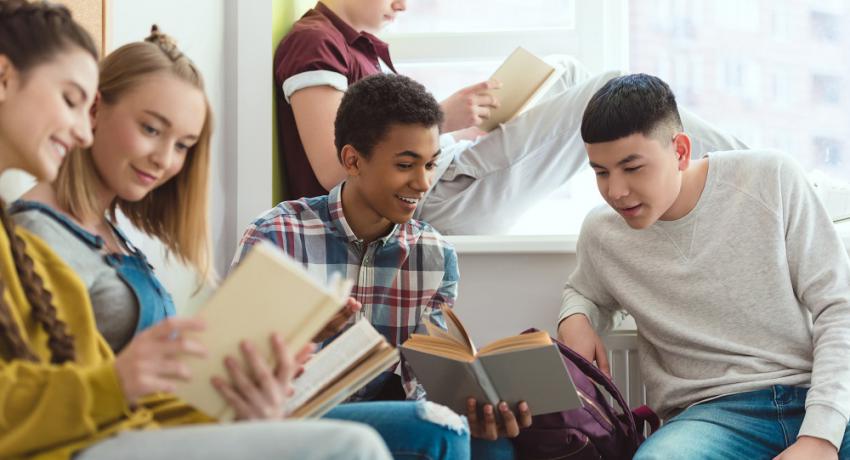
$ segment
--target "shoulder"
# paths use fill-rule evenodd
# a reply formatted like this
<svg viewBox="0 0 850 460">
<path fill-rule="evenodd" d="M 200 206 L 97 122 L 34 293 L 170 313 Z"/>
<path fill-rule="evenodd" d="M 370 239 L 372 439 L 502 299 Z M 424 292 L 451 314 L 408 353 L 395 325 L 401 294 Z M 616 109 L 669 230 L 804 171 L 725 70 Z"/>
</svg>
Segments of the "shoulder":
<svg viewBox="0 0 850 460">
<path fill-rule="evenodd" d="M 27 229 L 18 227 L 15 232 L 25 242 L 27 255 L 33 260 L 34 268 L 44 280 L 46 287 L 55 295 L 59 295 L 57 289 L 62 292 L 69 291 L 69 296 L 74 297 L 80 292 L 87 293 L 86 286 L 73 268 L 68 265 L 63 257 L 53 250 L 53 246 L 44 241 L 40 236 L 32 233 Z M 51 284 L 54 289 L 50 289 Z"/>
<path fill-rule="evenodd" d="M 16 225 L 27 230 L 33 234 L 37 235 L 52 246 L 57 247 L 66 241 L 77 238 L 71 232 L 53 218 L 40 211 L 34 209 L 18 212 L 11 215 L 11 216 Z"/>
<path fill-rule="evenodd" d="M 457 265 L 457 256 L 455 247 L 449 240 L 436 229 L 426 222 L 417 220 L 411 220 L 403 224 L 398 237 L 406 244 L 412 246 L 419 246 L 426 257 L 436 261 L 440 259 L 443 266 L 454 270 Z"/>
<path fill-rule="evenodd" d="M 738 150 L 732 151 L 714 152 L 709 155 L 709 168 L 715 168 L 719 176 L 724 179 L 732 178 L 744 182 L 759 179 L 773 179 L 779 177 L 783 170 L 801 170 L 796 160 L 786 153 L 776 150 Z"/>
<path fill-rule="evenodd" d="M 307 225 L 311 226 L 325 223 L 330 221 L 328 205 L 328 196 L 305 198 L 282 202 L 259 216 L 250 224 L 249 229 L 261 233 L 281 231 L 287 229 L 296 230 Z"/>
<path fill-rule="evenodd" d="M 297 23 L 293 27 L 280 43 L 275 53 L 274 64 L 276 76 L 282 80 L 299 73 L 314 70 L 328 70 L 340 72 L 347 68 L 348 58 L 348 46 L 341 32 L 336 29 L 325 19 L 315 19 L 311 17 L 303 19 Z"/>
<path fill-rule="evenodd" d="M 436 246 L 453 252 L 455 250 L 453 245 L 449 242 L 447 238 L 443 235 L 435 228 L 426 222 L 412 219 L 405 224 L 404 225 L 406 233 L 415 236 L 424 244 Z"/>
<path fill-rule="evenodd" d="M 807 178 L 805 172 L 797 160 L 788 154 L 777 150 L 746 150 L 742 151 L 715 152 L 709 155 L 709 171 L 714 167 L 717 181 L 752 197 L 757 199 L 772 208 L 778 205 L 778 201 L 786 189 L 801 186 L 807 183 Z"/>
</svg>

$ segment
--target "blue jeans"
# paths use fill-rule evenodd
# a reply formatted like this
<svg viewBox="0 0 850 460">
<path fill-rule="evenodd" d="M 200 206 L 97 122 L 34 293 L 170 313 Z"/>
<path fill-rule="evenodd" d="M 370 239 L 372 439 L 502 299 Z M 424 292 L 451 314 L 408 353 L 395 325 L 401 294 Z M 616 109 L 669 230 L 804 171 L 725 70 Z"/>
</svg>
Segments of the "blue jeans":
<svg viewBox="0 0 850 460">
<path fill-rule="evenodd" d="M 777 385 L 767 389 L 731 395 L 692 406 L 670 420 L 657 432 L 648 438 L 635 455 L 634 460 L 663 459 L 667 460 L 684 459 L 704 460 L 713 459 L 745 459 L 750 460 L 771 459 L 795 442 L 805 414 L 805 403 L 807 388 Z M 850 432 L 846 431 L 839 452 L 839 459 L 850 460 Z"/>
<path fill-rule="evenodd" d="M 503 439 L 493 442 L 474 439 L 470 442 L 468 426 L 465 418 L 442 406 L 423 401 L 378 401 L 370 402 L 347 403 L 338 406 L 326 414 L 324 418 L 352 421 L 363 423 L 375 429 L 384 440 L 395 459 L 415 459 L 432 460 L 443 459 L 460 460 L 472 458 L 513 460 L 513 448 L 510 441 Z"/>
</svg>

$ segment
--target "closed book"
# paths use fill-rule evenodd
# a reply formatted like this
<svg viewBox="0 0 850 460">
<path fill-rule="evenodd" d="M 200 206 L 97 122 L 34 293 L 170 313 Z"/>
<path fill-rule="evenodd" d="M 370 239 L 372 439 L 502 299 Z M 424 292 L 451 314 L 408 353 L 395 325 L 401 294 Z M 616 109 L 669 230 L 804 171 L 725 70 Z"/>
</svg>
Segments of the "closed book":
<svg viewBox="0 0 850 460">
<path fill-rule="evenodd" d="M 491 78 L 497 80 L 502 84 L 499 88 L 488 91 L 499 100 L 499 107 L 491 110 L 488 119 L 483 120 L 479 128 L 488 132 L 509 121 L 539 101 L 562 73 L 562 69 L 557 69 L 523 48 L 517 47 L 506 59 L 494 73 Z"/>
</svg>

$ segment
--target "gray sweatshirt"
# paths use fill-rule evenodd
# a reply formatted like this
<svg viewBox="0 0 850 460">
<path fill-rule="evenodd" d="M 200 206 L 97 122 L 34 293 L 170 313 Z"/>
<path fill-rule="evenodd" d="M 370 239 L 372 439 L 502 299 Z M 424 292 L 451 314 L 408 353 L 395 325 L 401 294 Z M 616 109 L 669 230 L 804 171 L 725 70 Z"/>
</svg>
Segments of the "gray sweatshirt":
<svg viewBox="0 0 850 460">
<path fill-rule="evenodd" d="M 775 384 L 810 386 L 806 402 L 806 414 L 799 435 L 816 436 L 840 446 L 850 412 L 850 260 L 834 227 L 799 166 L 792 159 L 774 152 L 735 151 L 711 153 L 706 185 L 694 210 L 677 221 L 659 221 L 645 230 L 633 230 L 608 205 L 592 211 L 583 224 L 577 250 L 577 267 L 564 289 L 560 320 L 578 312 L 586 315 L 600 332 L 610 329 L 615 312 L 623 309 L 634 317 L 637 327 L 641 371 L 646 384 L 648 403 L 665 418 L 697 402 L 728 394 L 758 390 Z"/>
</svg>

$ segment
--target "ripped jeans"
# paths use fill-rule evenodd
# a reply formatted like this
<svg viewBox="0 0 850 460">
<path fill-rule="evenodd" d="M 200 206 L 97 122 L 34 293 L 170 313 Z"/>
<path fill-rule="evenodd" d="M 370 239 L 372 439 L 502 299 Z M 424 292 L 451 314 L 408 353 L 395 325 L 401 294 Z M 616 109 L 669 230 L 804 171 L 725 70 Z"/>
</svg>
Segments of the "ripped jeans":
<svg viewBox="0 0 850 460">
<path fill-rule="evenodd" d="M 468 426 L 465 418 L 456 414 L 446 407 L 426 401 L 380 401 L 370 402 L 347 403 L 338 406 L 326 414 L 325 418 L 359 422 L 370 426 L 376 430 L 384 440 L 395 459 L 423 460 L 483 458 L 490 459 L 514 459 L 513 445 L 505 438 L 493 442 L 474 439 L 471 445 Z"/>
</svg>

